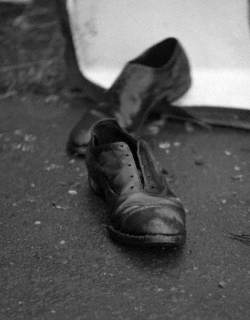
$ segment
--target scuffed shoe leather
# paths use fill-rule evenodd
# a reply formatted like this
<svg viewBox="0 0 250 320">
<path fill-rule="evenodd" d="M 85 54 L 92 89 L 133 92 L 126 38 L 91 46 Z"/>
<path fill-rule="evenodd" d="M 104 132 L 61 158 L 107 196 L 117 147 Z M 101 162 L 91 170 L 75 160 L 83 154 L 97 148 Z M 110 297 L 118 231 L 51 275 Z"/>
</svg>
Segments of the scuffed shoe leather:
<svg viewBox="0 0 250 320">
<path fill-rule="evenodd" d="M 126 244 L 137 245 L 150 245 L 171 246 L 182 245 L 185 241 L 186 232 L 185 229 L 185 211 L 180 201 L 173 193 L 170 189 L 146 142 L 142 140 L 137 140 L 123 130 L 114 119 L 106 119 L 98 122 L 93 128 L 91 132 L 91 139 L 87 149 L 86 160 L 88 171 L 89 182 L 92 189 L 106 201 L 109 207 L 109 213 L 110 223 L 108 227 L 110 234 L 114 239 Z"/>
<path fill-rule="evenodd" d="M 106 117 L 115 117 L 121 127 L 134 131 L 145 121 L 152 108 L 157 108 L 157 103 L 164 99 L 166 102 L 166 108 L 172 107 L 168 104 L 181 97 L 189 88 L 191 84 L 190 69 L 189 62 L 184 50 L 178 40 L 174 38 L 168 38 L 150 48 L 133 60 L 127 63 L 119 76 L 115 81 L 109 90 L 105 92 L 103 101 L 95 108 L 102 113 L 102 116 L 98 116 L 92 121 L 85 121 L 90 117 L 86 112 L 71 133 L 69 140 L 70 150 L 76 154 L 85 155 L 86 143 L 89 135 L 89 131 L 95 120 L 99 120 Z"/>
</svg>

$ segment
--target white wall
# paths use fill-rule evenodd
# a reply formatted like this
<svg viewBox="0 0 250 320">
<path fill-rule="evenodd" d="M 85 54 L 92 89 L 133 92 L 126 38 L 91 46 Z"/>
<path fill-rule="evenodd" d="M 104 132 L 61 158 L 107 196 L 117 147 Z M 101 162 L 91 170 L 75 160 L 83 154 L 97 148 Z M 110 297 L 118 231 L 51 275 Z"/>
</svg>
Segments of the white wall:
<svg viewBox="0 0 250 320">
<path fill-rule="evenodd" d="M 153 44 L 167 37 L 174 36 L 180 40 L 187 52 L 191 62 L 193 77 L 193 88 L 181 103 L 194 105 L 207 104 L 250 107 L 250 40 L 249 36 L 247 0 L 97 0 L 68 0 L 68 5 L 79 64 L 83 73 L 92 80 L 106 87 L 110 86 L 126 62 L 134 57 Z"/>
</svg>

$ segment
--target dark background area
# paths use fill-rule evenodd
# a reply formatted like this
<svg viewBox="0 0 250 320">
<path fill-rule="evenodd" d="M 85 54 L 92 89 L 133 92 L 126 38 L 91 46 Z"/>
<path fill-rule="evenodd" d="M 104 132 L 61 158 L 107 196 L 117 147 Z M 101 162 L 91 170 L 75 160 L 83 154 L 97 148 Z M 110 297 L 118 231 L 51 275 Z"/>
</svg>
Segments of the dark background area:
<svg viewBox="0 0 250 320">
<path fill-rule="evenodd" d="M 64 42 L 61 34 L 56 11 L 55 1 L 41 0 L 37 0 L 26 6 L 0 3 L 0 41 L 1 45 L 0 56 L 0 95 L 6 94 L 10 95 L 16 92 L 31 92 L 44 94 L 58 92 L 64 87 L 65 71 L 65 67 L 63 58 Z"/>
</svg>

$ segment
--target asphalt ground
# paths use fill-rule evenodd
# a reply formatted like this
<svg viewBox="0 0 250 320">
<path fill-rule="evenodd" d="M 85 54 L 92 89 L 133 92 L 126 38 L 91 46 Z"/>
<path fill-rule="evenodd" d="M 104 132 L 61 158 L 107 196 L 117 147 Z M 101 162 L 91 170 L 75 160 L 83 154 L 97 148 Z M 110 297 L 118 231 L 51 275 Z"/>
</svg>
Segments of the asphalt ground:
<svg viewBox="0 0 250 320">
<path fill-rule="evenodd" d="M 72 102 L 58 95 L 42 96 L 24 94 L 0 100 L 0 300 L 0 320 L 58 319 L 63 320 L 154 319 L 201 320 L 212 319 L 250 319 L 250 247 L 245 243 L 231 239 L 230 233 L 241 234 L 250 232 L 250 157 L 249 132 L 230 129 L 221 129 L 206 130 L 179 123 L 169 122 L 156 134 L 157 128 L 151 125 L 148 130 L 155 134 L 147 137 L 157 158 L 166 170 L 170 186 L 182 200 L 187 210 L 187 243 L 181 250 L 170 251 L 165 249 L 143 249 L 121 246 L 110 239 L 106 230 L 108 219 L 105 204 L 89 190 L 84 160 L 68 156 L 65 148 L 69 132 L 83 112 L 85 101 L 80 101 L 72 106 Z"/>
</svg>

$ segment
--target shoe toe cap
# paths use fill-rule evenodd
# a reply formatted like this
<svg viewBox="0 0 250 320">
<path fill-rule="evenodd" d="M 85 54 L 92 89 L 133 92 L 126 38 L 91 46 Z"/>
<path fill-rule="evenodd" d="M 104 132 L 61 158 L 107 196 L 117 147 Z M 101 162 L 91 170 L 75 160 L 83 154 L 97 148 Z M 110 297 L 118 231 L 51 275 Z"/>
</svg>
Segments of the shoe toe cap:
<svg viewBox="0 0 250 320">
<path fill-rule="evenodd" d="M 128 217 L 124 219 L 122 227 L 123 231 L 129 234 L 138 235 L 178 235 L 185 234 L 185 223 L 184 212 L 183 208 L 158 207 L 156 208 L 146 208 L 134 213 L 128 215 Z"/>
</svg>

